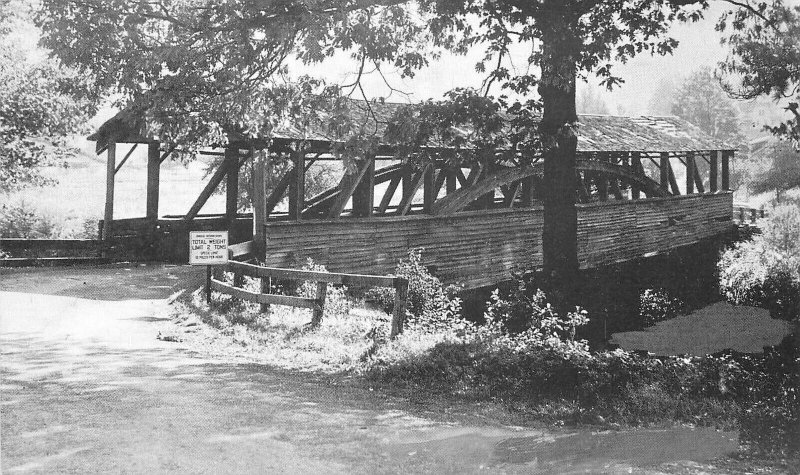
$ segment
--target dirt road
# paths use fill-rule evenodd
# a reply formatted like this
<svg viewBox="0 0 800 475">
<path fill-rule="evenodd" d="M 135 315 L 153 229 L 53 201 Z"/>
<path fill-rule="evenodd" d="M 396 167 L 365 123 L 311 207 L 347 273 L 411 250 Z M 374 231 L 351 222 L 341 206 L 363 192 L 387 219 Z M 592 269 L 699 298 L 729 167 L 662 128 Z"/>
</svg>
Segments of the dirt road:
<svg viewBox="0 0 800 475">
<path fill-rule="evenodd" d="M 469 418 L 443 414 L 374 392 L 343 379 L 283 372 L 263 366 L 212 361 L 155 338 L 158 320 L 164 318 L 167 298 L 194 269 L 154 267 L 6 271 L 0 278 L 0 366 L 2 399 L 0 409 L 2 473 L 471 473 L 488 471 L 494 473 L 619 473 L 658 471 L 680 461 L 705 461 L 736 449 L 735 434 L 703 430 L 646 430 L 611 432 L 549 432 L 466 422 Z"/>
</svg>

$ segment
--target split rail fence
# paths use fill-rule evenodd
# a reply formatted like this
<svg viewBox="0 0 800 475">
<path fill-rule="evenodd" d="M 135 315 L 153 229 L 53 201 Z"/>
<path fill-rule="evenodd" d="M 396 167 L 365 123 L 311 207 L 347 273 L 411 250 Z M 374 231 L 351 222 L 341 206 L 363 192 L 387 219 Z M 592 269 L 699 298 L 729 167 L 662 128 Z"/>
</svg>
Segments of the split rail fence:
<svg viewBox="0 0 800 475">
<path fill-rule="evenodd" d="M 244 262 L 230 260 L 226 265 L 216 266 L 234 274 L 233 285 L 218 280 L 212 274 L 210 266 L 207 276 L 206 285 L 207 304 L 211 304 L 211 292 L 216 291 L 238 299 L 261 304 L 261 310 L 265 312 L 270 304 L 284 305 L 299 308 L 307 308 L 313 311 L 310 327 L 317 327 L 322 322 L 328 285 L 333 284 L 364 287 L 390 287 L 395 289 L 395 297 L 390 336 L 394 337 L 402 333 L 406 315 L 408 288 L 408 280 L 402 277 L 323 272 L 260 266 Z M 270 279 L 281 279 L 299 283 L 307 281 L 316 282 L 316 292 L 313 298 L 274 294 L 269 293 L 270 287 Z M 248 256 L 252 247 L 252 241 L 229 247 L 229 256 L 232 258 Z M 259 278 L 261 282 L 261 292 L 254 292 L 241 288 L 244 276 Z"/>
</svg>

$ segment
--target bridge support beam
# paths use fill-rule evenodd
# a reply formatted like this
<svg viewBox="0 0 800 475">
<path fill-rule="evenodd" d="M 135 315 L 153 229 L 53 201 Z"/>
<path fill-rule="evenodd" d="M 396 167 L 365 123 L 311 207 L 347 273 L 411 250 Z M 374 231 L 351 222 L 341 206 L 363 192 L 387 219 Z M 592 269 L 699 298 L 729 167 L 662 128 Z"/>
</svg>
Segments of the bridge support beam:
<svg viewBox="0 0 800 475">
<path fill-rule="evenodd" d="M 294 173 L 289 184 L 289 217 L 293 220 L 300 220 L 305 200 L 305 188 L 306 166 L 305 154 L 301 149 L 292 153 L 293 169 Z"/>
<path fill-rule="evenodd" d="M 156 220 L 158 217 L 159 204 L 160 172 L 160 166 L 161 162 L 160 155 L 160 142 L 150 142 L 148 145 L 147 168 L 146 208 L 146 217 L 151 220 Z"/>
<path fill-rule="evenodd" d="M 356 186 L 352 199 L 353 211 L 353 215 L 359 217 L 369 217 L 373 216 L 374 210 L 375 169 L 375 162 L 374 157 L 367 157 L 366 169 L 363 176 Z"/>
<path fill-rule="evenodd" d="M 685 159 L 686 177 L 685 184 L 686 182 L 686 195 L 694 194 L 695 174 L 694 154 L 690 152 L 686 155 Z"/>
<path fill-rule="evenodd" d="M 238 208 L 238 199 L 239 161 L 239 149 L 229 147 L 225 149 L 224 158 L 225 162 L 223 166 L 227 169 L 226 190 L 226 208 L 225 217 L 230 236 L 229 237 L 231 245 L 238 242 L 235 236 L 235 225 Z"/>
<path fill-rule="evenodd" d="M 722 187 L 722 191 L 731 191 L 730 182 L 730 173 L 729 175 L 730 160 L 733 155 L 733 150 L 722 151 L 721 175 Z"/>
<path fill-rule="evenodd" d="M 116 158 L 116 143 L 110 140 L 107 147 L 106 191 L 104 217 L 102 233 L 102 238 L 106 246 L 109 243 L 112 237 L 114 203 Z"/>
</svg>

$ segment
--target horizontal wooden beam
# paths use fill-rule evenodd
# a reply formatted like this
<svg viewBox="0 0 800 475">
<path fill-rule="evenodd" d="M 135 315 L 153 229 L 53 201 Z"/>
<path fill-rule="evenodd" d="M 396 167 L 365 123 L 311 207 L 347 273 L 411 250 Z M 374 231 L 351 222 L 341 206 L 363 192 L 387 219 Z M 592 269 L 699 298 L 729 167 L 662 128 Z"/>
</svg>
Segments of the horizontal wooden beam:
<svg viewBox="0 0 800 475">
<path fill-rule="evenodd" d="M 213 290 L 230 295 L 235 298 L 248 301 L 255 303 L 285 305 L 294 307 L 314 309 L 319 307 L 316 299 L 281 295 L 255 293 L 229 285 L 212 278 L 210 283 Z"/>
<path fill-rule="evenodd" d="M 235 262 L 231 261 L 226 266 L 231 270 L 252 277 L 268 277 L 290 279 L 300 281 L 309 281 L 368 287 L 393 287 L 402 283 L 405 279 L 393 276 L 381 276 L 341 273 L 334 273 L 315 271 L 309 271 L 279 268 L 259 266 L 241 262 Z"/>
</svg>

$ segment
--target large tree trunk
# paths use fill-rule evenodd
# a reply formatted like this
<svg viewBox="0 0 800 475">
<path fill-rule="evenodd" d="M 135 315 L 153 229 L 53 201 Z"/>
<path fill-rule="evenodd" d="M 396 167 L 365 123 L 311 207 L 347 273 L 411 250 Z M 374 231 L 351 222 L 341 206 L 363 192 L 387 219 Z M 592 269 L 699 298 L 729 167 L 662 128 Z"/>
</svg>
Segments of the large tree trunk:
<svg viewBox="0 0 800 475">
<path fill-rule="evenodd" d="M 542 241 L 544 284 L 557 306 L 566 309 L 575 304 L 575 284 L 578 278 L 576 193 L 575 189 L 577 136 L 573 126 L 577 119 L 575 99 L 576 61 L 580 41 L 574 33 L 572 22 L 566 16 L 553 14 L 539 24 L 544 25 L 542 36 L 542 68 L 541 81 L 538 88 L 543 104 L 543 115 L 540 127 L 540 135 L 543 143 L 544 171 L 544 224 Z"/>
</svg>

